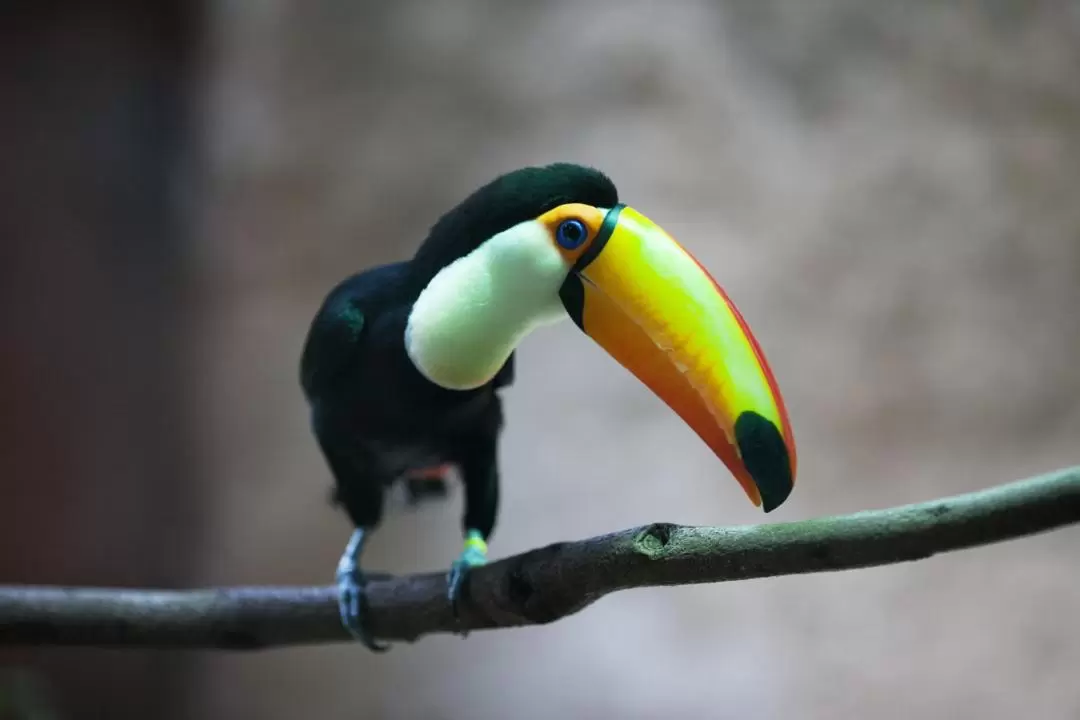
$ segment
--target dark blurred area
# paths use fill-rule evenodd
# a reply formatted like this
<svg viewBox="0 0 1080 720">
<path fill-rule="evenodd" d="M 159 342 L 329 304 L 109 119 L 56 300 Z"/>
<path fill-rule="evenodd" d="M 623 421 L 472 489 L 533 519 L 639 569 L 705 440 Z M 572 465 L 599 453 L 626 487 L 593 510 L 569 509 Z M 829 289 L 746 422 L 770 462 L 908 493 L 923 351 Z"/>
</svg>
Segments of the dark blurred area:
<svg viewBox="0 0 1080 720">
<path fill-rule="evenodd" d="M 195 370 L 186 360 L 193 306 L 192 221 L 193 159 L 200 154 L 193 100 L 206 31 L 205 9 L 193 2 L 153 3 L 6 2 L 0 29 L 0 261 L 3 350 L 0 354 L 0 391 L 5 403 L 0 448 L 3 499 L 0 508 L 0 579 L 5 582 L 178 586 L 197 581 L 204 547 L 197 427 L 189 400 Z M 0 653 L 0 717 L 25 717 L 26 708 L 42 703 L 35 717 L 53 704 L 60 717 L 167 717 L 190 684 L 191 659 L 163 654 L 41 650 Z"/>
<path fill-rule="evenodd" d="M 0 582 L 180 587 L 205 584 L 328 583 L 350 527 L 327 501 L 330 478 L 309 431 L 296 368 L 307 324 L 327 289 L 352 270 L 410 255 L 436 217 L 495 174 L 526 164 L 568 159 L 604 168 L 627 201 L 663 225 L 708 266 L 743 311 L 769 357 L 792 414 L 801 476 L 791 500 L 767 520 L 781 521 L 931 499 L 1077 463 L 1080 454 L 1080 82 L 1080 5 L 1066 1 L 953 4 L 872 0 L 437 2 L 251 1 L 77 3 L 8 2 L 0 30 L 0 270 L 2 279 Z M 1080 718 L 1077 528 L 903 566 L 722 585 L 623 592 L 553 626 L 421 640 L 376 657 L 356 646 L 315 647 L 246 654 L 25 650 L 0 652 L 0 719 L 56 717 L 675 718 Z M 502 510 L 491 549 L 494 556 L 653 521 L 730 525 L 763 521 L 705 447 L 654 397 L 566 325 L 537 331 L 520 348 L 517 384 L 508 392 Z M 445 503 L 407 510 L 396 504 L 370 547 L 370 567 L 401 572 L 445 568 L 458 549 L 459 490 Z"/>
</svg>

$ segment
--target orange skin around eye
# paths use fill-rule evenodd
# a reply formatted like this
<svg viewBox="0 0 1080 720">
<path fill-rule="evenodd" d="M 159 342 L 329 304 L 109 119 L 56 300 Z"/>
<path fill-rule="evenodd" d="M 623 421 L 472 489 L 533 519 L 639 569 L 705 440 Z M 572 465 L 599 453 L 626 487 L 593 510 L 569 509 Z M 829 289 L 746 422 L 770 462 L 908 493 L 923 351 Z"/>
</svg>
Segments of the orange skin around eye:
<svg viewBox="0 0 1080 720">
<path fill-rule="evenodd" d="M 542 215 L 538 219 L 548 230 L 552 243 L 568 263 L 572 265 L 580 255 L 584 253 L 593 242 L 605 218 L 605 213 L 594 206 L 577 203 L 568 203 L 555 208 Z M 576 219 L 581 221 L 586 227 L 588 234 L 587 240 L 573 250 L 568 250 L 559 245 L 555 238 L 556 230 L 561 223 L 569 219 Z"/>
</svg>

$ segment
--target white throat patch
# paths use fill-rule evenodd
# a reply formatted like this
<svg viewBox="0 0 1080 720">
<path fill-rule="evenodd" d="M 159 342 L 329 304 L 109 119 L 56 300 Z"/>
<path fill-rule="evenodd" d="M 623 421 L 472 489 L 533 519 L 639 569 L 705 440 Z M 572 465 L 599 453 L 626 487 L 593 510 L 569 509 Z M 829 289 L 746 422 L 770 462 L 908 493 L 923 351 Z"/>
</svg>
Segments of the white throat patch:
<svg viewBox="0 0 1080 720">
<path fill-rule="evenodd" d="M 568 317 L 559 298 L 559 290 L 569 271 L 569 266 L 554 245 L 548 230 L 538 221 L 527 221 L 496 235 L 471 252 L 441 270 L 421 293 L 410 314 L 405 333 L 405 346 L 410 359 L 425 377 L 444 388 L 462 390 L 476 388 L 491 380 L 523 338 L 535 328 Z"/>
</svg>

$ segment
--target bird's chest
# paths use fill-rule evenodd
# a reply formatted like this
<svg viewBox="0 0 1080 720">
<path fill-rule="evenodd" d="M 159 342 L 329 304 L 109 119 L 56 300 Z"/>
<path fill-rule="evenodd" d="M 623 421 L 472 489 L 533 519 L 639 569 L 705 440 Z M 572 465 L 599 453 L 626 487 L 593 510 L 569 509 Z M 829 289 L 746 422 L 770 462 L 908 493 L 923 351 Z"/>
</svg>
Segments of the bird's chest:
<svg viewBox="0 0 1080 720">
<path fill-rule="evenodd" d="M 457 461 L 461 450 L 479 437 L 496 432 L 502 418 L 497 398 L 491 391 L 483 393 L 454 393 L 446 397 L 422 397 L 404 392 L 399 393 L 395 401 L 380 406 L 382 411 L 373 412 L 370 406 L 360 408 L 356 437 L 378 465 L 382 475 L 396 477 L 409 472 Z"/>
</svg>

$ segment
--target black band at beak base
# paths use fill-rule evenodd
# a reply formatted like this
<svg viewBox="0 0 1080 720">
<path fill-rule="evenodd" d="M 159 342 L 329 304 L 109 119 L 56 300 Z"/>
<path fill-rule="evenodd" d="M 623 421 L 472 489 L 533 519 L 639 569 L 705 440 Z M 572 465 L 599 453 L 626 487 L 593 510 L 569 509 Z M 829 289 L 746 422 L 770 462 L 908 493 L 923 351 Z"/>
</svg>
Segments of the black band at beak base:
<svg viewBox="0 0 1080 720">
<path fill-rule="evenodd" d="M 625 204 L 616 204 L 607 213 L 592 243 L 579 257 L 571 269 L 571 273 L 580 273 L 598 256 L 614 232 L 621 211 L 625 208 Z"/>
<path fill-rule="evenodd" d="M 602 224 L 590 246 L 580 255 L 572 267 L 560 289 L 559 296 L 568 314 L 577 327 L 583 331 L 584 289 L 579 275 L 600 253 L 614 232 L 621 212 L 625 204 L 616 204 L 607 213 Z"/>
</svg>

